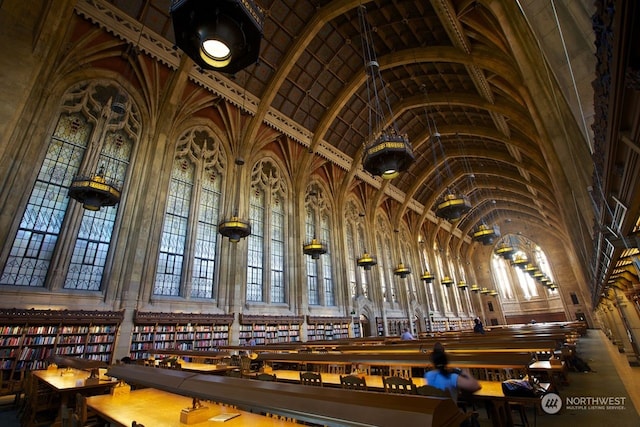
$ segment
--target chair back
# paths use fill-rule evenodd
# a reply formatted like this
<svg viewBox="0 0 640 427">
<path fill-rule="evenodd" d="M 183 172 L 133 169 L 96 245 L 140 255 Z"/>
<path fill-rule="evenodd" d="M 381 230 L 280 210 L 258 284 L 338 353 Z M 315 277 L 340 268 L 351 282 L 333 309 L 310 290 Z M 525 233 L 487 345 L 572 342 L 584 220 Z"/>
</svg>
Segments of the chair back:
<svg viewBox="0 0 640 427">
<path fill-rule="evenodd" d="M 367 391 L 367 387 L 365 378 L 354 375 L 340 375 L 340 382 L 343 389 L 347 389 Z"/>
<path fill-rule="evenodd" d="M 389 368 L 390 374 L 390 376 L 397 376 L 401 377 L 408 378 L 410 379 L 412 376 L 411 367 L 405 367 L 393 366 Z"/>
<path fill-rule="evenodd" d="M 327 367 L 327 372 L 333 374 L 345 374 L 346 372 L 346 365 L 342 364 L 329 364 Z"/>
<path fill-rule="evenodd" d="M 406 378 L 395 376 L 390 376 L 388 377 L 383 377 L 383 383 L 385 392 L 391 393 L 402 394 L 417 394 L 416 387 L 411 380 Z"/>
<path fill-rule="evenodd" d="M 452 396 L 448 391 L 439 389 L 435 387 L 428 385 L 423 385 L 416 388 L 417 394 L 425 396 L 440 397 L 446 397 L 451 398 Z"/>
<path fill-rule="evenodd" d="M 315 372 L 300 372 L 300 383 L 304 385 L 318 386 L 322 387 L 323 383 L 322 384 L 322 379 L 320 374 Z"/>
<path fill-rule="evenodd" d="M 263 373 L 258 373 L 255 378 L 258 380 L 267 381 L 276 381 L 276 376 L 275 374 Z"/>
</svg>

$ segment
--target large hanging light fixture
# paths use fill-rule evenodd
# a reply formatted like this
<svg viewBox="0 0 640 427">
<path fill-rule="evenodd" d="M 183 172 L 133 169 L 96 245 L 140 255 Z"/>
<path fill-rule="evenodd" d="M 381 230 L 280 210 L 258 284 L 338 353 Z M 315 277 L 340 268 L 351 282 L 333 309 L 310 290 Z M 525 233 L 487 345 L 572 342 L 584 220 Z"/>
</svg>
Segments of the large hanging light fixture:
<svg viewBox="0 0 640 427">
<path fill-rule="evenodd" d="M 460 280 L 457 285 L 458 289 L 462 290 L 466 290 L 468 286 L 466 282 L 464 280 Z"/>
<path fill-rule="evenodd" d="M 69 197 L 83 204 L 84 209 L 92 211 L 99 211 L 101 207 L 114 206 L 120 201 L 121 193 L 112 181 L 106 179 L 104 175 L 104 167 L 101 166 L 97 174 L 89 176 L 77 176 L 73 178 L 68 193 Z"/>
<path fill-rule="evenodd" d="M 394 275 L 398 276 L 403 279 L 407 277 L 411 272 L 410 268 L 406 266 L 401 262 L 400 262 L 394 271 Z"/>
<path fill-rule="evenodd" d="M 230 242 L 235 243 L 239 242 L 243 238 L 248 237 L 251 233 L 251 226 L 249 221 L 240 218 L 237 211 L 239 203 L 240 191 L 240 184 L 241 180 L 240 173 L 240 167 L 245 164 L 243 158 L 236 158 L 235 164 L 238 171 L 238 175 L 236 185 L 235 213 L 230 218 L 222 220 L 218 225 L 218 230 L 221 235 L 229 238 Z"/>
<path fill-rule="evenodd" d="M 442 218 L 450 222 L 456 222 L 467 212 L 472 208 L 469 198 L 466 195 L 458 194 L 451 192 L 447 192 L 437 206 L 435 213 L 437 217 Z"/>
<path fill-rule="evenodd" d="M 232 74 L 258 61 L 260 45 L 263 34 L 264 17 L 261 9 L 251 0 L 174 0 L 170 8 L 170 12 L 173 23 L 176 45 L 181 49 L 200 67 Z"/>
<path fill-rule="evenodd" d="M 358 10 L 360 23 L 364 65 L 367 78 L 366 82 L 369 118 L 368 116 L 370 142 L 366 145 L 363 160 L 363 168 L 372 175 L 379 176 L 385 179 L 393 179 L 406 170 L 415 159 L 412 148 L 406 135 L 400 133 L 397 127 L 381 74 L 374 47 L 372 31 L 367 21 L 366 14 L 366 7 L 361 5 Z M 391 126 L 386 123 L 387 117 L 392 121 Z"/>
<path fill-rule="evenodd" d="M 512 256 L 516 251 L 516 245 L 513 236 L 509 235 L 508 237 L 504 239 L 501 243 L 498 244 L 495 250 L 495 254 L 502 257 L 506 260 L 511 260 Z"/>
<path fill-rule="evenodd" d="M 482 243 L 485 247 L 494 243 L 495 239 L 500 237 L 500 229 L 498 225 L 489 226 L 482 222 L 473 233 L 472 238 L 473 240 Z"/>
<path fill-rule="evenodd" d="M 470 288 L 471 291 L 475 293 L 477 293 L 481 291 L 481 289 L 477 284 L 473 284 Z"/>
<path fill-rule="evenodd" d="M 441 284 L 446 287 L 451 287 L 451 285 L 455 282 L 449 276 L 445 276 L 441 281 Z"/>
<path fill-rule="evenodd" d="M 365 250 L 364 254 L 357 260 L 357 264 L 359 267 L 363 267 L 365 271 L 367 271 L 371 270 L 371 267 L 377 264 L 377 261 L 375 256 L 370 254 Z"/>
<path fill-rule="evenodd" d="M 429 272 L 430 271 L 426 271 L 421 275 L 420 279 L 425 282 L 428 283 L 432 283 L 434 280 L 434 275 Z"/>
<path fill-rule="evenodd" d="M 327 253 L 327 248 L 325 244 L 314 237 L 310 242 L 303 245 L 303 253 L 312 257 L 312 259 L 319 259 L 320 255 Z"/>
</svg>

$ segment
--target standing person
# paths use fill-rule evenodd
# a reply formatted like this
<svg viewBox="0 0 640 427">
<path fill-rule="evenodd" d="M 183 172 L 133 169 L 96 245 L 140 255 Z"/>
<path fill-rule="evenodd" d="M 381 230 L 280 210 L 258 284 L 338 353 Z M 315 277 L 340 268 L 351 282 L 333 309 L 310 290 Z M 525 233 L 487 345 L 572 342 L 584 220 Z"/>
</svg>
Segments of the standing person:
<svg viewBox="0 0 640 427">
<path fill-rule="evenodd" d="M 454 401 L 457 401 L 459 391 L 464 391 L 472 393 L 481 389 L 481 385 L 471 374 L 468 369 L 456 369 L 450 370 L 448 367 L 448 358 L 441 343 L 437 342 L 431 354 L 431 360 L 435 368 L 425 373 L 425 379 L 427 384 L 436 388 L 447 391 L 450 393 Z"/>
<path fill-rule="evenodd" d="M 414 338 L 414 337 L 411 333 L 408 328 L 405 328 L 402 334 L 401 335 L 401 340 L 413 340 Z"/>
<path fill-rule="evenodd" d="M 477 333 L 483 334 L 485 333 L 482 322 L 481 321 L 479 318 L 475 318 L 474 321 L 474 332 Z"/>
</svg>

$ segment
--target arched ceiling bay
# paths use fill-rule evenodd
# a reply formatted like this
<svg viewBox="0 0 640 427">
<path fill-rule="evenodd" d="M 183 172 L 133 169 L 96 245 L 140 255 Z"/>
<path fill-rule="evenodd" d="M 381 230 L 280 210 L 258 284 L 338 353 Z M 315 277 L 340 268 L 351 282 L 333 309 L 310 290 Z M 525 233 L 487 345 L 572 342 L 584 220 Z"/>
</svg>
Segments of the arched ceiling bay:
<svg viewBox="0 0 640 427">
<path fill-rule="evenodd" d="M 505 29 L 504 17 L 519 13 L 515 3 L 484 0 L 296 0 L 255 0 L 265 13 L 264 38 L 261 46 L 259 62 L 231 76 L 223 75 L 259 100 L 248 134 L 255 134 L 270 109 L 274 109 L 312 134 L 310 152 L 320 143 L 327 143 L 352 161 L 348 179 L 356 179 L 363 174 L 361 160 L 363 146 L 369 139 L 367 96 L 357 9 L 363 4 L 374 35 L 374 47 L 379 60 L 387 94 L 394 114 L 388 121 L 395 121 L 401 133 L 406 133 L 414 148 L 416 160 L 407 171 L 387 184 L 406 196 L 400 215 L 418 205 L 431 210 L 447 188 L 454 188 L 483 203 L 455 226 L 466 233 L 482 221 L 533 221 L 554 228 L 563 229 L 558 188 L 564 177 L 558 175 L 559 165 L 554 166 L 545 126 L 531 101 L 542 94 L 533 93 L 523 73 L 517 52 L 521 48 Z M 169 12 L 170 0 L 108 0 L 110 4 L 134 18 L 170 42 L 174 40 Z M 527 32 L 526 19 L 522 16 L 520 21 L 507 23 Z M 434 123 L 441 136 L 441 148 L 435 145 L 433 135 Z"/>
</svg>

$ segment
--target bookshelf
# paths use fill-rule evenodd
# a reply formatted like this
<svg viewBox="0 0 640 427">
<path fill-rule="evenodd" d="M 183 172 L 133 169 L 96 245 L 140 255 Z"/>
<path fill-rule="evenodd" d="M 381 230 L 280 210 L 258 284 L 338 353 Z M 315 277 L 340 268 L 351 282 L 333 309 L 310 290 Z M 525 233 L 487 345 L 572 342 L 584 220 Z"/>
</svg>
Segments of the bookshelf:
<svg viewBox="0 0 640 427">
<path fill-rule="evenodd" d="M 244 315 L 240 314 L 239 345 L 243 346 L 255 344 L 256 345 L 282 343 L 296 342 L 300 341 L 300 326 L 303 320 L 301 316 L 290 317 L 282 316 L 272 316 Z"/>
<path fill-rule="evenodd" d="M 5 380 L 19 376 L 20 371 L 42 369 L 46 368 L 48 364 L 47 359 L 54 355 L 61 355 L 102 361 L 108 363 L 112 361 L 114 345 L 118 330 L 123 318 L 124 312 L 53 310 L 19 309 L 0 309 L 0 373 Z"/>
<path fill-rule="evenodd" d="M 217 347 L 229 344 L 229 328 L 233 320 L 233 315 L 222 315 L 191 313 L 174 313 L 144 312 L 136 311 L 134 315 L 134 325 L 131 339 L 130 354 L 131 359 L 149 359 L 153 353 L 157 355 L 159 350 L 198 351 L 211 351 Z"/>
<path fill-rule="evenodd" d="M 333 340 L 349 338 L 349 329 L 351 322 L 351 318 L 347 317 L 316 317 L 308 316 L 307 321 L 308 326 L 307 335 L 307 341 L 329 340 Z"/>
</svg>

